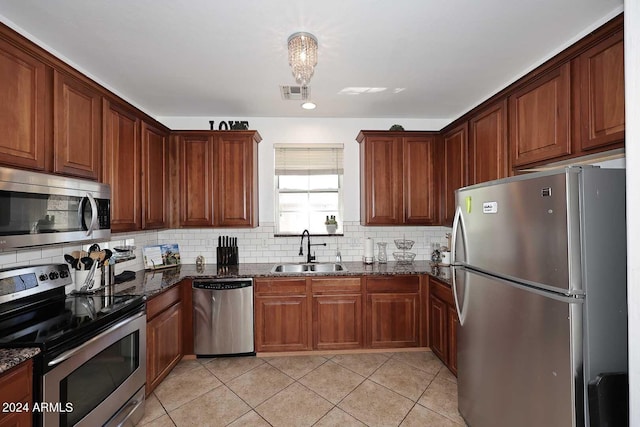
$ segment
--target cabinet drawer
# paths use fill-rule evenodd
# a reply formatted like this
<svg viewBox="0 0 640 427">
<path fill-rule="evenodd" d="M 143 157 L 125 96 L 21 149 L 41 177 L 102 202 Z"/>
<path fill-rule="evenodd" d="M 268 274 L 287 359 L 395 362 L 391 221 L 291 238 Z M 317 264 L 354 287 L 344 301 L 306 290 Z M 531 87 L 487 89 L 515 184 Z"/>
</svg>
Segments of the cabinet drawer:
<svg viewBox="0 0 640 427">
<path fill-rule="evenodd" d="M 431 278 L 430 281 L 430 294 L 435 296 L 443 301 L 448 304 L 453 306 L 455 304 L 453 295 L 451 287 L 448 285 L 435 279 Z"/>
<path fill-rule="evenodd" d="M 147 302 L 147 319 L 149 320 L 156 316 L 164 310 L 180 300 L 181 296 L 180 292 L 181 288 L 180 286 L 174 286 L 174 287 L 166 291 L 161 294 L 154 297 Z"/>
<path fill-rule="evenodd" d="M 279 278 L 277 279 L 265 279 L 255 280 L 254 285 L 254 291 L 256 295 L 272 295 L 295 294 L 306 294 L 306 278 L 291 278 L 289 279 Z"/>
<path fill-rule="evenodd" d="M 338 278 L 335 277 L 331 278 L 319 278 L 311 279 L 311 287 L 313 294 L 332 294 L 349 293 L 353 294 L 362 292 L 362 286 L 360 278 Z"/>
<path fill-rule="evenodd" d="M 416 274 L 411 276 L 400 276 L 378 277 L 366 277 L 366 287 L 368 293 L 382 293 L 386 292 L 401 293 L 419 293 L 419 286 L 420 278 Z"/>
</svg>

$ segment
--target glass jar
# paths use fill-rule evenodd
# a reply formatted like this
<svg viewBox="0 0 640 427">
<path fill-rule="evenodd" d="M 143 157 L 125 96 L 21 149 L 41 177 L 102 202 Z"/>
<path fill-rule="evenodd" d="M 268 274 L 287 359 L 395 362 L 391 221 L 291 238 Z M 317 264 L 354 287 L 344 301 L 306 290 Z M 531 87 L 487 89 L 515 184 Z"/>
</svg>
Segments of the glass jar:
<svg viewBox="0 0 640 427">
<path fill-rule="evenodd" d="M 378 247 L 378 262 L 382 264 L 386 264 L 387 262 L 387 256 L 386 247 L 387 243 L 385 242 L 379 242 L 377 243 Z"/>
</svg>

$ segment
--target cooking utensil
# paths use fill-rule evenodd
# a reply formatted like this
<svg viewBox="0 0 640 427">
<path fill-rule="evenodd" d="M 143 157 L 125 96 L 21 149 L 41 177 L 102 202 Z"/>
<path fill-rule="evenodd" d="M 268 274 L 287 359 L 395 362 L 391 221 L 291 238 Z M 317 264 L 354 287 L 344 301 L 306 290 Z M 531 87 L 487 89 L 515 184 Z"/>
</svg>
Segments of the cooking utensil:
<svg viewBox="0 0 640 427">
<path fill-rule="evenodd" d="M 96 252 L 100 251 L 100 246 L 97 244 L 92 244 L 89 248 L 89 254 L 93 253 L 91 252 Z"/>
<path fill-rule="evenodd" d="M 87 256 L 80 258 L 80 264 L 81 264 L 83 268 L 81 269 L 85 270 L 88 270 L 93 266 L 94 262 L 95 261 L 91 258 Z"/>
</svg>

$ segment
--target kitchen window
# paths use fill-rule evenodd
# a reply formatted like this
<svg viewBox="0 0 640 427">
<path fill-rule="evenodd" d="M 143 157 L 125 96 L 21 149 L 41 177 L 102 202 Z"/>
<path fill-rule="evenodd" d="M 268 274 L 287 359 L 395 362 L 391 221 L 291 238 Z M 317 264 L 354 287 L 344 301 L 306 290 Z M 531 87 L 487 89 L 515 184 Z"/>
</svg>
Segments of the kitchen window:
<svg viewBox="0 0 640 427">
<path fill-rule="evenodd" d="M 325 222 L 327 218 L 334 217 L 337 222 L 337 233 L 341 234 L 343 230 L 343 144 L 275 144 L 275 174 L 276 200 L 274 204 L 276 211 L 276 235 L 299 235 L 307 228 L 311 234 L 328 234 Z"/>
</svg>

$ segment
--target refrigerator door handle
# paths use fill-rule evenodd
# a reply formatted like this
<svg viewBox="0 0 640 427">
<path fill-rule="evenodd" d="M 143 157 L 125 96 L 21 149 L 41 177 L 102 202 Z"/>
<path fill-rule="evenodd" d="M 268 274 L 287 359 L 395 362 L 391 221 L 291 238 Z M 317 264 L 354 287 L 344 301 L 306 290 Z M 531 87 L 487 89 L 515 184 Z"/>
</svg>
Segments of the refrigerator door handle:
<svg viewBox="0 0 640 427">
<path fill-rule="evenodd" d="M 457 289 L 457 283 L 456 281 L 457 271 L 462 271 L 466 273 L 464 269 L 453 268 L 452 279 L 452 291 L 454 296 L 454 300 L 459 321 L 460 326 L 464 326 L 464 322 L 465 314 L 466 310 L 464 309 L 466 306 L 466 297 L 467 293 L 465 293 L 463 304 L 465 304 L 461 311 L 461 306 L 459 301 Z"/>
<path fill-rule="evenodd" d="M 454 217 L 452 234 L 451 255 L 451 259 L 453 264 L 457 264 L 456 252 L 457 242 L 458 236 L 461 235 L 462 240 L 463 244 L 464 256 L 464 262 L 467 263 L 467 242 L 464 223 L 464 220 L 462 216 L 462 210 L 460 206 L 457 206 L 456 211 Z M 457 231 L 460 230 L 460 233 Z"/>
</svg>

